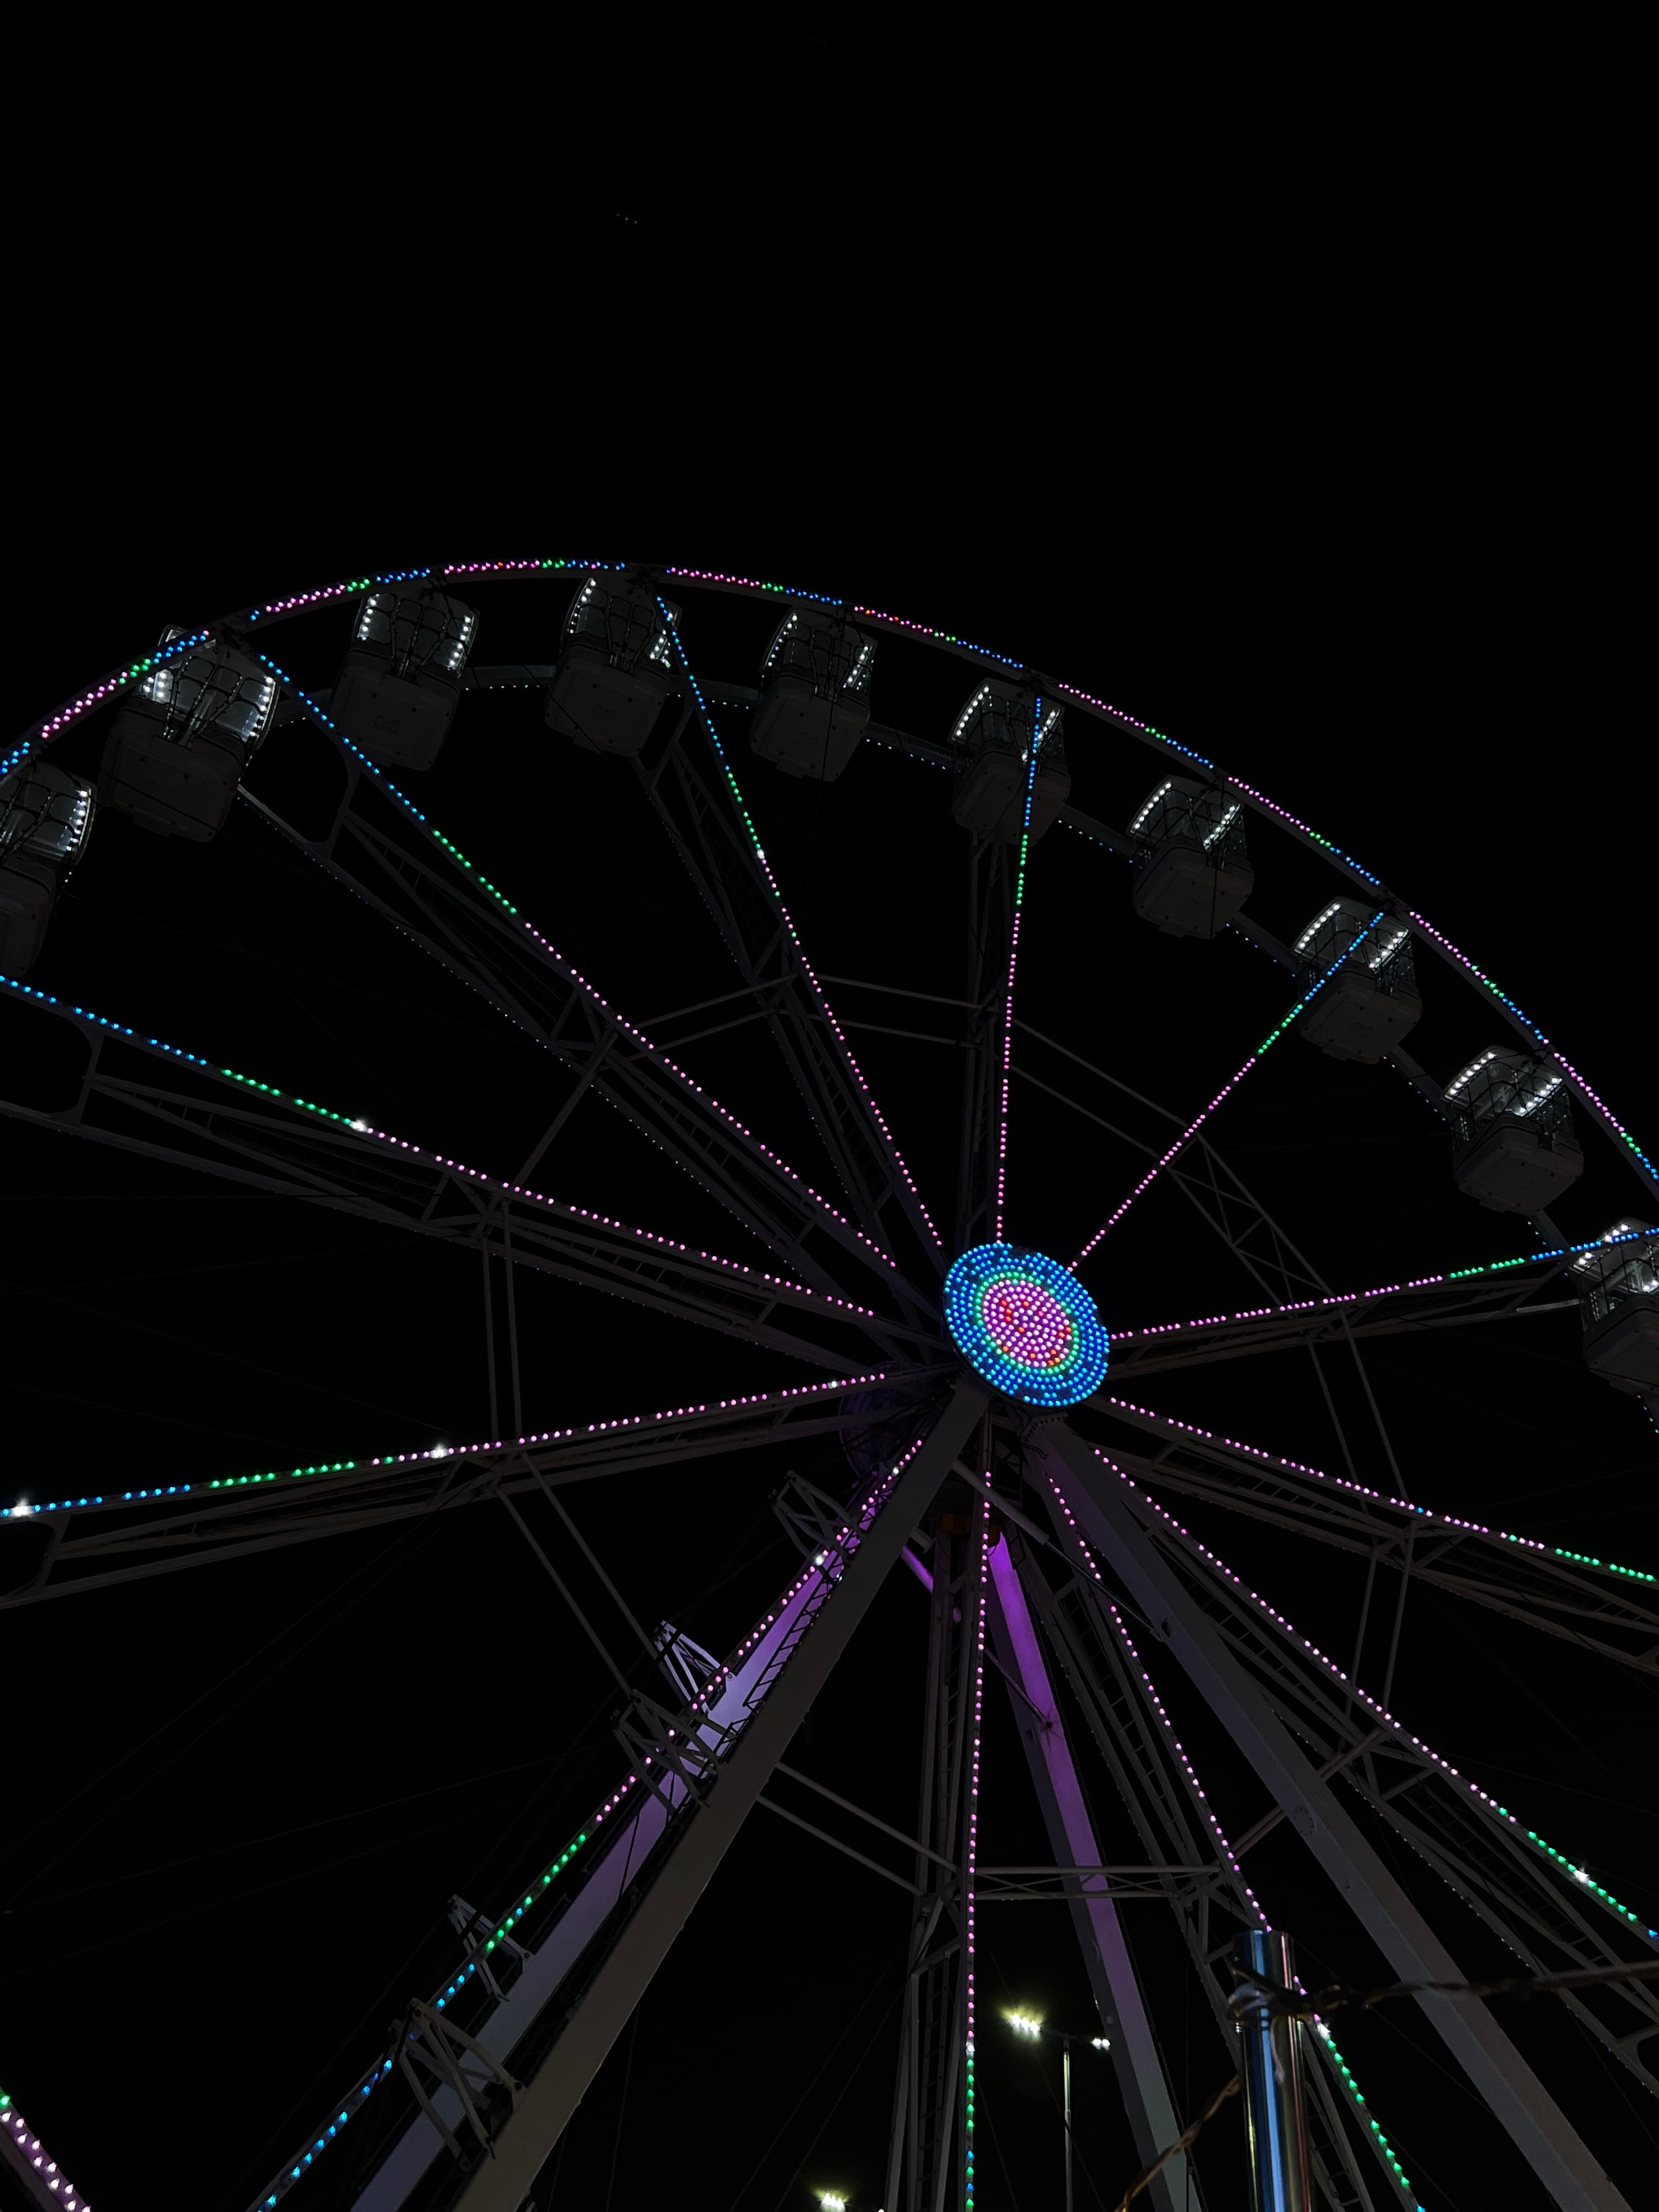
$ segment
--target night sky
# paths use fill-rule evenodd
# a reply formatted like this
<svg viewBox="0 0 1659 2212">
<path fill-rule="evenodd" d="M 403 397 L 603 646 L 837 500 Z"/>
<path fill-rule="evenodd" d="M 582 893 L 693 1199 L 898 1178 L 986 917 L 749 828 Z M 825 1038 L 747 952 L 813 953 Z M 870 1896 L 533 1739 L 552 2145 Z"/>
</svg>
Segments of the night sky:
<svg viewBox="0 0 1659 2212">
<path fill-rule="evenodd" d="M 37 25 L 25 51 L 39 148 L 13 155 L 21 337 L 15 347 L 9 732 L 148 647 L 167 623 L 413 564 L 527 556 L 672 562 L 844 595 L 1015 656 L 1154 723 L 1355 853 L 1504 988 L 1652 1150 L 1650 591 L 1644 592 L 1635 207 L 1652 191 L 1633 10 L 1515 11 L 1477 24 L 1425 9 L 1203 17 L 1124 9 L 1082 34 L 919 11 L 898 31 L 868 9 L 815 16 L 811 28 L 741 7 L 708 24 L 596 18 L 523 35 L 294 17 L 187 57 L 137 37 L 94 76 L 61 33 Z M 617 1690 L 499 1505 L 12 1612 L 1 1628 L 12 1722 L 0 1829 L 0 2081 L 97 2209 L 173 2204 L 238 2212 L 447 1966 L 457 1892 L 489 1911 L 540 1866 L 623 1771 Z M 490 1433 L 477 1257 L 0 1120 L 9 1443 L 0 1494 L 52 1497 L 459 1441 Z M 692 1918 L 568 2134 L 550 2203 L 807 2212 L 820 2188 L 881 2198 L 906 1909 L 898 1890 L 758 1811 Z M 56 915 L 33 981 L 499 1173 L 510 1171 L 566 1079 L 239 808 L 210 846 L 156 840 L 111 811 Z M 544 730 L 533 692 L 465 699 L 420 805 L 618 1004 L 641 1018 L 732 988 L 723 954 L 619 765 Z M 1583 1370 L 1573 1316 L 1382 1340 L 1366 1364 L 1412 1496 L 1508 1528 L 1648 1569 L 1659 1563 L 1658 1438 L 1638 1404 Z M 1446 1595 L 1414 1589 L 1393 1709 L 1636 1908 L 1659 1912 L 1649 1683 Z M 1289 1037 L 1223 1113 L 1216 1140 L 1334 1279 L 1360 1285 L 1526 1250 L 1526 1229 L 1454 1191 L 1442 1128 L 1389 1069 L 1328 1060 Z M 1133 921 L 1127 869 L 1057 830 L 1038 846 L 1022 950 L 1020 1011 L 1037 1028 L 1183 1112 L 1195 1112 L 1289 1002 L 1285 980 L 1237 937 L 1176 944 Z M 803 933 L 826 971 L 953 994 L 964 849 L 937 773 L 866 747 L 830 787 L 794 784 L 754 759 L 738 714 L 717 718 Z M 768 1504 L 787 1467 L 832 1490 L 849 1481 L 832 1441 L 599 1483 L 571 1510 L 644 1620 L 670 1618 L 720 1652 L 745 1634 L 795 1558 Z M 1091 2033 L 1093 2010 L 1063 1913 L 1053 1905 L 987 1911 L 982 2212 L 1060 2204 L 1058 2064 L 995 2023 L 1005 2003 Z M 781 1361 L 536 1279 L 520 1293 L 528 1428 L 672 1405 L 787 1378 Z M 1424 2205 L 1546 2204 L 1500 2133 L 1404 2007 L 1377 2013 L 1343 2044 Z M 901 1827 L 914 1820 L 925 1604 L 896 1576 L 790 1754 L 792 1761 Z M 1014 1090 L 1010 1225 L 1066 1258 L 1135 1176 L 1134 1156 L 1032 1087 Z M 1149 1194 L 1088 1278 L 1109 1326 L 1245 1303 L 1248 1281 L 1170 1194 Z M 1634 2208 L 1650 2188 L 1659 2127 L 1643 2092 L 1546 2002 L 1504 2015 Z M 1341 1454 L 1304 1354 L 1223 1364 L 1144 1385 L 1147 1402 L 1325 1467 Z M 1351 1649 L 1360 1577 L 1350 1561 L 1237 1516 L 1194 1509 L 1192 1523 L 1318 1643 Z M 748 1257 L 684 1185 L 579 1115 L 543 1188 Z M 860 1057 L 928 1194 L 948 1209 L 957 1140 L 954 1047 L 866 1036 Z M 1249 1871 L 1317 1972 L 1387 1978 L 1311 1869 L 1281 1839 Z M 1158 1929 L 1144 1940 L 1179 2109 L 1210 2094 L 1228 2056 Z M 1067 717 L 1073 800 L 1118 826 L 1162 773 L 1158 758 L 1079 715 Z M 873 679 L 878 720 L 941 736 L 970 672 L 884 638 Z M 479 586 L 477 660 L 552 659 L 568 586 Z M 1104 2069 L 1079 2064 L 1078 2204 L 1111 2212 L 1133 2148 Z M 986 1747 L 988 1855 L 1046 1856 L 1006 1705 L 991 1705 Z M 1339 885 L 1285 834 L 1251 824 L 1254 912 L 1282 938 Z M 699 673 L 750 683 L 775 613 L 677 590 Z M 1407 1047 L 1442 1080 L 1483 1044 L 1510 1041 L 1449 969 Z M 1263 1807 L 1165 1655 L 1157 1678 L 1188 1748 L 1236 1832 Z M 775 1111 L 797 1144 L 758 1031 L 695 1047 L 694 1072 L 760 1125 Z M 322 740 L 279 732 L 248 779 L 302 813 L 333 773 Z M 1580 1118 L 1592 1160 L 1557 1217 L 1586 1237 L 1644 1209 Z M 1200 2160 L 1216 2212 L 1245 2203 L 1237 2109 L 1216 2123 Z M 327 684 L 345 617 L 282 633 L 303 681 Z M 47 1080 L 35 1018 L 5 1010 L 6 1082 Z M 1442 1933 L 1473 1969 L 1500 1960 L 1447 1901 Z M 592 1580 L 580 1586 L 632 1680 L 646 1681 Z M 326 2161 L 294 2201 L 333 2206 Z M 103 725 L 64 740 L 88 774 Z M 47 158 L 55 116 L 87 156 Z M 1355 1434 L 1366 1480 L 1387 1472 L 1376 1439 Z"/>
</svg>

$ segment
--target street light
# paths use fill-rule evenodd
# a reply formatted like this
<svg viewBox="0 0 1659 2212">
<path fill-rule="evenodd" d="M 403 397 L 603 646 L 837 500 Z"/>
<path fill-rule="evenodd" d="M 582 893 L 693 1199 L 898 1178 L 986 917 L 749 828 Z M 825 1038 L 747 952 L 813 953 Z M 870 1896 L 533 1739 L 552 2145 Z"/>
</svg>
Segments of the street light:
<svg viewBox="0 0 1659 2212">
<path fill-rule="evenodd" d="M 1003 2015 L 1018 2034 L 1036 2041 L 1046 2035 L 1060 2044 L 1062 2049 L 1063 2116 L 1065 2136 L 1066 2212 L 1073 2212 L 1073 2190 L 1071 2080 L 1071 2055 L 1073 2045 L 1086 2043 L 1091 2048 L 1103 2052 L 1111 2049 L 1109 2039 L 1101 2036 L 1085 2038 L 1045 2027 L 1040 2016 L 1011 2011 Z"/>
<path fill-rule="evenodd" d="M 820 2192 L 818 2199 L 821 2212 L 847 2212 L 848 2201 L 845 2197 L 832 2192 Z"/>
</svg>

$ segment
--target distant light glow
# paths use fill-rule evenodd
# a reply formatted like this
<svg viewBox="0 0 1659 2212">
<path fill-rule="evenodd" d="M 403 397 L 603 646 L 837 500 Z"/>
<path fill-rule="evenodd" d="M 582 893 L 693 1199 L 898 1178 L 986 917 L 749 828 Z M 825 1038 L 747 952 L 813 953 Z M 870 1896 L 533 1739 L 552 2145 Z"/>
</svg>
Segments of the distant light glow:
<svg viewBox="0 0 1659 2212">
<path fill-rule="evenodd" d="M 1043 2023 L 1041 2018 L 1026 2014 L 1010 2011 L 1004 2015 L 1016 2033 L 1032 2038 L 1040 2037 Z"/>
</svg>

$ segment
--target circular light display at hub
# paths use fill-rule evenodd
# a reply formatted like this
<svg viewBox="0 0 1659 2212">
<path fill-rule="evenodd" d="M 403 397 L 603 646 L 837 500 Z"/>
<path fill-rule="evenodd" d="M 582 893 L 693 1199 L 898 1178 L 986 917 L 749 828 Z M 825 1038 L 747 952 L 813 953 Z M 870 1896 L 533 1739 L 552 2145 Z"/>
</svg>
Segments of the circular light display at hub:
<svg viewBox="0 0 1659 2212">
<path fill-rule="evenodd" d="M 956 1259 L 945 1285 L 946 1318 L 953 1341 L 982 1378 L 1005 1395 L 1026 1404 L 1051 1408 L 1077 1403 L 1097 1390 L 1106 1372 L 1109 1341 L 1090 1297 L 1068 1270 L 1043 1255 L 994 1243 L 974 1248 Z"/>
</svg>

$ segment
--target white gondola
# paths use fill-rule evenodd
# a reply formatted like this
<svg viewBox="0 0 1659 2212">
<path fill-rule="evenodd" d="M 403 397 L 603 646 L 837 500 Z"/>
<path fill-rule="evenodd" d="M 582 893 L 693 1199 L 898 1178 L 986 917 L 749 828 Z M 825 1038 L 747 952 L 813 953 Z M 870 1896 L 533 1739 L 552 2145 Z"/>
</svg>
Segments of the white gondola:
<svg viewBox="0 0 1659 2212">
<path fill-rule="evenodd" d="M 1455 1114 L 1454 1176 L 1459 1188 L 1490 1210 L 1527 1213 L 1545 1208 L 1577 1179 L 1583 1167 L 1583 1153 L 1573 1133 L 1565 1078 L 1553 1064 L 1512 1049 L 1488 1048 L 1468 1063 L 1446 1086 L 1445 1096 Z"/>
<path fill-rule="evenodd" d="M 254 659 L 218 641 L 212 641 L 154 670 L 128 696 L 117 714 L 101 758 L 99 799 L 153 832 L 206 842 L 223 826 L 245 769 L 271 726 L 278 696 L 277 679 Z M 173 626 L 162 635 L 164 647 L 188 633 Z"/>
<path fill-rule="evenodd" d="M 1254 885 L 1254 877 L 1246 855 L 1241 804 L 1224 790 L 1171 775 L 1156 786 L 1128 825 L 1136 848 L 1132 900 L 1135 913 L 1168 934 L 1208 939 L 1217 935 L 1242 908 Z"/>
<path fill-rule="evenodd" d="M 828 781 L 837 779 L 854 753 L 870 718 L 870 684 L 875 650 L 874 641 L 821 611 L 793 608 L 781 622 L 769 644 L 762 668 L 762 695 L 751 724 L 750 742 L 755 752 L 792 775 Z"/>
<path fill-rule="evenodd" d="M 1331 1057 L 1368 1063 L 1378 1062 L 1404 1037 L 1422 1014 L 1422 999 L 1415 985 L 1410 927 L 1389 915 L 1367 935 L 1375 911 L 1357 901 L 1339 897 L 1321 909 L 1294 944 L 1308 988 L 1340 961 L 1341 964 L 1323 985 L 1296 1025 L 1302 1035 Z"/>
<path fill-rule="evenodd" d="M 1601 1247 L 1579 1255 L 1573 1263 L 1584 1324 L 1583 1354 L 1593 1371 L 1619 1389 L 1630 1392 L 1659 1390 L 1659 1232 L 1646 1222 L 1624 1218 L 1606 1232 Z"/>
<path fill-rule="evenodd" d="M 380 587 L 366 594 L 329 703 L 331 716 L 344 735 L 377 762 L 410 769 L 429 769 L 439 755 L 453 720 L 463 667 L 477 636 L 477 614 L 461 602 L 434 590 Z"/>
<path fill-rule="evenodd" d="M 1024 823 L 1026 790 L 1034 734 L 1038 748 L 1029 831 L 1033 842 L 1046 833 L 1070 795 L 1070 776 L 1064 757 L 1062 709 L 1058 702 L 1040 695 L 1033 687 L 991 678 L 976 687 L 954 723 L 950 741 L 958 760 L 957 781 L 951 802 L 954 820 L 977 837 L 1018 843 Z"/>
<path fill-rule="evenodd" d="M 95 807 L 93 786 L 47 762 L 31 759 L 0 782 L 0 971 L 15 976 L 28 971 L 40 955 L 57 895 L 84 852 Z"/>
<path fill-rule="evenodd" d="M 546 726 L 572 738 L 581 749 L 634 757 L 642 751 L 674 687 L 672 632 L 681 611 L 644 586 L 590 576 L 578 590 L 564 620 L 561 654 L 548 690 Z"/>
</svg>

